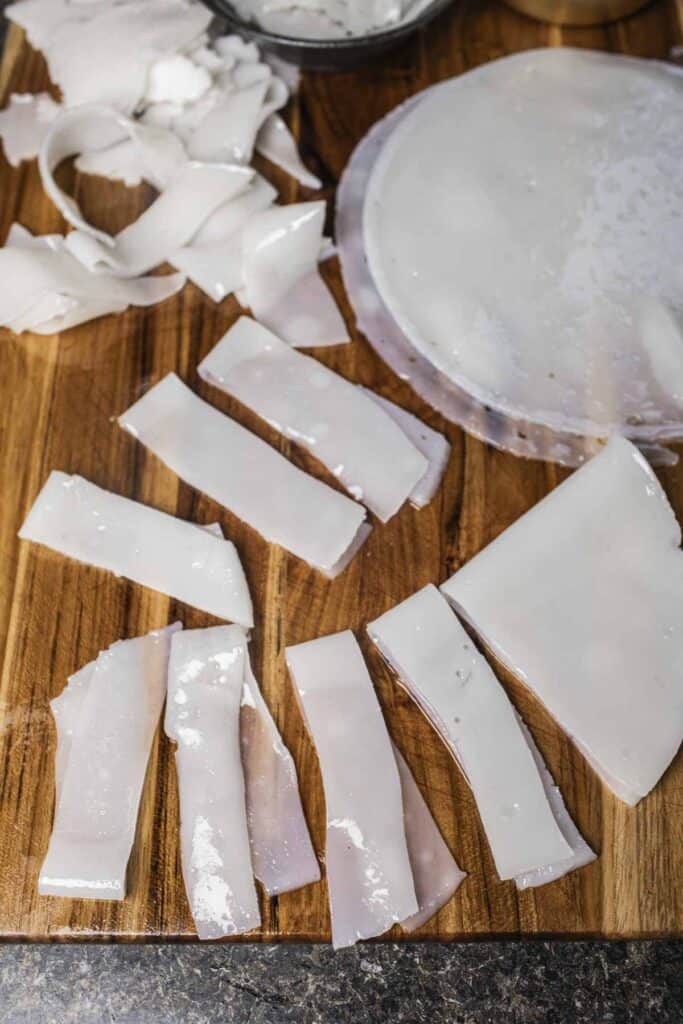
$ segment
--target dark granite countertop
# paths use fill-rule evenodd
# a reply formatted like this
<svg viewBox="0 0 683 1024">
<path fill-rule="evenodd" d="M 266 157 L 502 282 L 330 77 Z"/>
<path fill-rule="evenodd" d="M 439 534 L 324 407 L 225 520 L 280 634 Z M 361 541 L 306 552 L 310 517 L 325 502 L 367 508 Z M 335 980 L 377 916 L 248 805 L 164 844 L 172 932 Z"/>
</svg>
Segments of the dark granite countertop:
<svg viewBox="0 0 683 1024">
<path fill-rule="evenodd" d="M 375 944 L 337 953 L 324 946 L 51 946 L 7 946 L 0 948 L 0 1023 L 5 1024 L 219 1024 L 366 1024 L 578 1024 L 672 1024 L 683 1021 L 683 975 L 680 943 L 478 943 L 451 945 L 417 944 Z"/>
<path fill-rule="evenodd" d="M 329 947 L 304 945 L 142 946 L 0 945 L 0 1024 L 281 1024 L 379 1024 L 388 1020 L 400 1024 L 679 1024 L 683 1021 L 683 943 L 671 941 L 628 943 L 586 942 L 495 942 L 446 945 L 426 944 L 370 944 L 335 954 Z M 5 31 L 0 17 L 0 48 Z"/>
</svg>

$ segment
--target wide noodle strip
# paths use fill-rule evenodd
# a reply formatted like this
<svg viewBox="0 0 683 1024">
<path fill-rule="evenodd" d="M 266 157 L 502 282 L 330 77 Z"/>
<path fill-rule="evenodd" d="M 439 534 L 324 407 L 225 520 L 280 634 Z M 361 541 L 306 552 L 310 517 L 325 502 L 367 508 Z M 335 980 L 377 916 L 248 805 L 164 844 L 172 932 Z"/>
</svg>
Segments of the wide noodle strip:
<svg viewBox="0 0 683 1024">
<path fill-rule="evenodd" d="M 425 424 L 416 416 L 408 412 L 401 407 L 367 388 L 361 386 L 361 390 L 384 410 L 397 424 L 409 439 L 428 461 L 428 468 L 411 493 L 409 500 L 417 508 L 425 507 L 434 497 L 442 481 L 450 456 L 451 446 L 445 437 Z"/>
<path fill-rule="evenodd" d="M 175 756 L 179 788 L 182 868 L 188 899 L 199 939 L 213 939 L 247 932 L 260 925 L 260 912 L 253 878 L 240 747 L 240 711 L 246 659 L 246 636 L 237 626 L 187 631 L 173 640 L 168 673 L 168 693 L 165 724 L 166 733 L 177 745 Z"/>
<path fill-rule="evenodd" d="M 113 241 L 113 245 L 104 244 L 89 231 L 75 231 L 67 236 L 67 244 L 71 252 L 93 273 L 105 272 L 114 273 L 124 277 L 133 277 L 145 273 L 161 264 L 187 242 L 211 213 L 240 192 L 249 183 L 252 173 L 248 168 L 226 165 L 205 165 L 189 163 L 179 171 L 159 197 L 137 220 L 118 234 Z"/>
<path fill-rule="evenodd" d="M 304 446 L 337 477 L 353 497 L 363 502 L 383 521 L 390 519 L 401 507 L 427 472 L 428 462 L 392 418 L 360 389 L 312 358 L 297 351 L 255 321 L 243 316 L 227 333 L 197 368 L 199 375 L 239 400 L 287 437 Z"/>
<path fill-rule="evenodd" d="M 198 397 L 183 384 L 175 374 L 169 374 L 119 418 L 119 424 L 152 451 L 182 479 L 228 509 L 256 530 L 269 542 L 276 543 L 329 576 L 334 576 L 344 567 L 366 537 L 365 511 L 361 506 L 295 467 L 273 448 Z"/>
<path fill-rule="evenodd" d="M 533 756 L 507 695 L 436 588 L 429 585 L 367 626 L 369 634 L 402 683 L 434 725 L 464 773 L 474 795 L 500 879 L 513 879 L 552 866 L 556 874 L 576 867 L 574 853 L 558 825 Z"/>
<path fill-rule="evenodd" d="M 348 631 L 288 648 L 285 656 L 305 720 L 318 754 L 325 793 L 327 827 L 325 856 L 332 921 L 332 939 L 335 949 L 351 945 L 359 940 L 382 934 L 393 925 L 419 912 L 405 834 L 401 783 L 393 749 L 368 672 L 353 634 Z"/>
<path fill-rule="evenodd" d="M 291 754 L 285 745 L 263 697 L 247 656 L 245 663 L 245 674 L 240 721 L 241 750 L 246 790 L 246 804 L 253 870 L 269 896 L 291 891 L 320 879 L 320 872 L 302 807 L 296 770 Z"/>
<path fill-rule="evenodd" d="M 126 896 L 126 870 L 135 834 L 139 805 L 149 757 L 165 695 L 170 636 L 182 626 L 178 624 L 140 638 L 115 643 L 72 679 L 66 693 L 57 704 L 58 754 L 56 767 L 57 791 L 55 818 L 48 851 L 39 875 L 39 894 L 92 899 L 121 900 Z"/>
<path fill-rule="evenodd" d="M 248 186 L 235 198 L 224 204 L 209 217 L 189 243 L 170 255 L 168 261 L 173 266 L 187 275 L 193 283 L 217 302 L 243 286 L 243 268 L 242 233 L 250 218 L 271 206 L 277 196 L 276 190 L 257 173 Z"/>
<path fill-rule="evenodd" d="M 683 630 L 680 623 L 683 604 L 683 560 L 680 529 L 660 483 L 638 450 L 623 438 L 613 438 L 603 450 L 509 528 L 442 586 L 443 592 L 503 662 L 539 697 L 607 784 L 624 801 L 633 806 L 653 788 L 677 752 L 683 738 Z"/>
<path fill-rule="evenodd" d="M 50 701 L 50 707 L 55 723 L 57 735 L 57 744 L 55 756 L 55 809 L 59 806 L 61 791 L 72 743 L 77 727 L 83 702 L 89 689 L 97 659 L 94 659 L 68 678 L 67 684 L 59 695 Z"/>
<path fill-rule="evenodd" d="M 202 225 L 192 239 L 190 245 L 201 245 L 234 239 L 241 254 L 241 231 L 253 216 L 270 207 L 277 198 L 277 190 L 258 173 L 254 173 L 250 183 L 235 197 L 218 208 Z"/>
<path fill-rule="evenodd" d="M 400 922 L 404 931 L 412 932 L 428 921 L 449 901 L 466 876 L 457 864 L 443 838 L 404 758 L 395 744 L 393 748 L 401 783 L 406 839 L 419 909 L 416 913 Z"/>
<path fill-rule="evenodd" d="M 253 613 L 250 595 L 239 557 L 233 544 L 198 526 L 100 488 L 79 477 L 53 471 L 36 499 L 18 535 L 23 539 L 36 542 L 77 560 L 104 569 L 161 592 L 216 616 L 250 628 L 253 624 Z"/>
<path fill-rule="evenodd" d="M 545 866 L 516 876 L 515 882 L 518 889 L 529 888 L 548 883 L 562 877 L 569 869 L 575 870 L 588 864 L 596 859 L 596 855 L 583 838 L 565 805 L 560 789 L 556 784 L 527 726 L 518 714 L 519 724 L 530 749 L 543 784 L 545 792 L 560 830 L 574 853 L 570 869 L 565 862 Z"/>
</svg>

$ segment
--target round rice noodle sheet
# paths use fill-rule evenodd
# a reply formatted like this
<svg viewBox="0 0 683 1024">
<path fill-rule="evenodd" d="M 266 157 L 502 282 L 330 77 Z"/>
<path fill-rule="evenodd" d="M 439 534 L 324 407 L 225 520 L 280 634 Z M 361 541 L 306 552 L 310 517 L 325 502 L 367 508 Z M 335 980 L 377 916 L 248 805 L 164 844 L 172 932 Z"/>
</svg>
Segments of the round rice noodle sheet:
<svg viewBox="0 0 683 1024">
<path fill-rule="evenodd" d="M 354 153 L 340 186 L 337 227 L 344 278 L 362 329 L 391 366 L 434 406 L 474 434 L 514 453 L 576 465 L 612 432 L 624 433 L 662 459 L 657 442 L 683 438 L 683 189 L 679 180 L 683 149 L 683 71 L 665 63 L 568 49 L 545 49 L 498 60 L 415 96 L 374 128 Z"/>
</svg>

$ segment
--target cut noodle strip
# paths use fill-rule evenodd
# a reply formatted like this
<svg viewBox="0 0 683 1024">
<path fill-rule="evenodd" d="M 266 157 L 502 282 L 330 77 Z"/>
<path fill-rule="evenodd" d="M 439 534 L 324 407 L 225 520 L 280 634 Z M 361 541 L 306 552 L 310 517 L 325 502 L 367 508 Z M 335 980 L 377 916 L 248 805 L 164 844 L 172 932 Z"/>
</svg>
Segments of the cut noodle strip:
<svg viewBox="0 0 683 1024">
<path fill-rule="evenodd" d="M 247 815 L 254 873 L 270 896 L 298 889 L 320 879 L 320 870 L 312 845 L 301 802 L 296 769 L 290 753 L 283 741 L 263 697 L 247 657 L 245 664 L 245 675 L 240 722 L 242 759 L 245 777 Z"/>
<path fill-rule="evenodd" d="M 122 900 L 126 893 L 126 870 L 134 838 L 139 805 L 152 743 L 163 704 L 170 637 L 182 625 L 178 624 L 140 638 L 114 644 L 81 672 L 87 673 L 71 685 L 56 714 L 61 751 L 57 763 L 57 805 L 50 845 L 39 876 L 39 894 L 76 898 Z"/>
<path fill-rule="evenodd" d="M 332 942 L 337 949 L 382 933 L 394 924 L 419 912 L 405 835 L 401 786 L 396 760 L 384 720 L 360 651 L 352 633 L 346 632 L 287 648 L 286 659 L 305 720 L 318 754 L 325 792 L 327 821 L 326 864 L 332 922 Z"/>
<path fill-rule="evenodd" d="M 36 500 L 19 534 L 21 538 L 42 544 L 67 556 L 109 571 L 161 592 L 216 616 L 249 627 L 253 625 L 252 604 L 243 570 L 234 544 L 216 536 L 213 532 L 102 489 L 79 477 L 53 471 Z"/>
<path fill-rule="evenodd" d="M 335 575 L 351 549 L 364 540 L 360 538 L 365 514 L 362 507 L 295 467 L 266 443 L 193 394 L 174 374 L 169 374 L 119 418 L 119 423 L 159 457 L 186 482 L 223 505 L 272 543 L 276 543 L 328 575 Z"/>
<path fill-rule="evenodd" d="M 163 301 L 178 292 L 185 284 L 185 277 L 180 274 L 125 280 L 109 275 L 92 275 L 66 250 L 64 238 L 57 235 L 35 237 L 15 223 L 10 230 L 5 247 L 0 250 L 0 271 L 4 284 L 0 298 L 0 323 L 19 333 L 26 330 L 41 334 L 52 334 L 107 314 L 124 310 L 130 305 L 147 306 Z"/>
<path fill-rule="evenodd" d="M 415 931 L 428 921 L 449 901 L 466 876 L 457 865 L 439 830 L 406 762 L 398 749 L 394 744 L 394 752 L 400 776 L 406 837 L 419 911 L 401 922 L 401 927 L 408 932 Z"/>
<path fill-rule="evenodd" d="M 251 170 L 235 166 L 190 164 L 182 168 L 156 201 L 132 224 L 117 235 L 112 245 L 104 244 L 89 231 L 75 231 L 67 236 L 67 244 L 71 252 L 93 273 L 109 272 L 125 277 L 133 277 L 146 272 L 163 262 L 187 242 L 211 213 L 241 191 L 251 179 Z"/>
<path fill-rule="evenodd" d="M 517 715 L 484 658 L 480 655 L 437 589 L 429 585 L 368 626 L 369 634 L 402 683 L 434 725 L 464 773 L 473 792 L 500 879 L 509 879 L 562 863 L 568 871 L 576 865 L 574 854 L 556 820 L 532 753 L 519 724 Z"/>
<path fill-rule="evenodd" d="M 410 502 L 418 509 L 424 507 L 431 502 L 441 484 L 450 456 L 451 446 L 444 436 L 423 423 L 420 419 L 387 399 L 366 388 L 360 388 L 383 409 L 397 424 L 409 439 L 428 461 L 429 465 L 426 472 L 411 493 Z"/>
<path fill-rule="evenodd" d="M 240 748 L 239 723 L 246 654 L 246 637 L 239 627 L 229 626 L 184 632 L 173 639 L 168 675 L 168 695 L 165 725 L 167 735 L 177 744 L 176 759 L 180 804 L 182 869 L 188 898 L 199 939 L 213 939 L 247 932 L 260 925 L 260 912 L 253 879 Z"/>
<path fill-rule="evenodd" d="M 253 320 L 243 316 L 227 333 L 197 368 L 199 375 L 245 404 L 285 436 L 304 446 L 337 477 L 353 497 L 363 502 L 385 522 L 397 512 L 423 478 L 428 468 L 427 461 L 391 418 L 360 389 L 313 359 L 298 352 Z"/>
</svg>

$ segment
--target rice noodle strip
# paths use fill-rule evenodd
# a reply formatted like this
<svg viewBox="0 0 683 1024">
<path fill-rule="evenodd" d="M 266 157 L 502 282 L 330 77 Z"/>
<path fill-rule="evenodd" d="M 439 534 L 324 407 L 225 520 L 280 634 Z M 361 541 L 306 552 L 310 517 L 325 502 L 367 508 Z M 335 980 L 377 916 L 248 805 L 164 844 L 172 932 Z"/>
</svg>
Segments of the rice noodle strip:
<svg viewBox="0 0 683 1024">
<path fill-rule="evenodd" d="M 139 805 L 151 747 L 164 700 L 170 635 L 182 627 L 178 624 L 140 638 L 115 643 L 87 668 L 77 715 L 67 703 L 68 735 L 58 739 L 67 743 L 57 764 L 58 799 L 50 845 L 39 876 L 39 894 L 94 899 L 122 900 L 126 893 L 126 869 L 134 838 Z"/>
<path fill-rule="evenodd" d="M 78 229 L 92 235 L 106 245 L 114 244 L 111 236 L 95 228 L 85 220 L 76 202 L 57 185 L 54 176 L 56 169 L 65 159 L 85 153 L 99 152 L 127 140 L 135 142 L 146 178 L 157 188 L 163 188 L 173 176 L 187 161 L 182 143 L 171 133 L 161 128 L 143 125 L 108 107 L 96 104 L 87 104 L 73 109 L 64 109 L 53 121 L 41 144 L 39 156 L 39 167 L 43 188 L 68 222 Z"/>
<path fill-rule="evenodd" d="M 512 705 L 483 657 L 479 654 L 439 591 L 431 584 L 369 625 L 368 633 L 409 692 L 434 725 L 464 773 L 473 792 L 500 879 L 509 879 L 560 864 L 570 871 L 575 865 L 574 853 L 556 821 L 535 762 Z"/>
<path fill-rule="evenodd" d="M 361 390 L 374 401 L 392 418 L 429 463 L 427 470 L 410 495 L 410 502 L 418 509 L 424 507 L 431 502 L 441 484 L 450 456 L 451 446 L 445 437 L 425 424 L 418 418 L 401 407 L 367 388 L 361 386 Z"/>
<path fill-rule="evenodd" d="M 216 616 L 250 627 L 254 624 L 251 599 L 239 557 L 233 544 L 218 537 L 212 532 L 97 487 L 80 477 L 53 471 L 37 498 L 19 533 L 20 538 L 42 544 L 67 556 L 109 571 L 166 594 Z"/>
<path fill-rule="evenodd" d="M 88 105 L 63 112 L 52 124 L 41 146 L 39 167 L 44 188 L 63 215 L 77 230 L 68 236 L 67 243 L 72 253 L 91 271 L 107 270 L 123 276 L 137 276 L 155 267 L 190 240 L 213 213 L 247 187 L 253 175 L 251 169 L 229 164 L 206 165 L 188 161 L 183 145 L 174 134 L 162 128 L 142 125 L 107 107 Z M 77 204 L 56 183 L 53 172 L 66 157 L 105 149 L 131 139 L 139 149 L 144 176 L 162 191 L 158 199 L 135 221 L 114 238 L 95 228 L 85 220 Z"/>
<path fill-rule="evenodd" d="M 408 932 L 415 931 L 432 918 L 451 898 L 466 876 L 457 865 L 440 832 L 406 762 L 395 744 L 394 751 L 401 783 L 406 838 L 419 910 L 401 922 L 401 927 Z"/>
<path fill-rule="evenodd" d="M 571 861 L 547 866 L 516 876 L 515 881 L 517 888 L 521 890 L 542 885 L 562 877 L 571 870 L 575 870 L 596 860 L 596 855 L 588 845 L 568 812 L 561 793 L 544 761 L 528 727 L 518 714 L 519 724 L 533 756 L 543 784 L 545 792 L 556 820 L 565 839 L 572 849 L 573 857 Z"/>
<path fill-rule="evenodd" d="M 353 497 L 362 501 L 385 522 L 399 510 L 428 470 L 428 462 L 391 418 L 357 387 L 310 357 L 296 351 L 254 320 L 243 316 L 224 336 L 198 367 L 199 375 L 246 405 L 284 435 L 305 447 L 337 477 Z"/>
<path fill-rule="evenodd" d="M 362 507 L 295 467 L 266 443 L 196 396 L 173 374 L 169 374 L 119 418 L 119 423 L 188 483 L 228 509 L 272 543 L 276 543 L 329 576 L 339 571 L 337 564 L 359 540 L 366 512 Z"/>
<path fill-rule="evenodd" d="M 188 631 L 173 638 L 168 675 L 168 696 L 165 723 L 166 734 L 178 745 L 175 754 L 180 802 L 181 856 L 186 891 L 199 939 L 212 939 L 248 932 L 260 924 L 260 913 L 253 877 L 246 812 L 244 779 L 240 750 L 240 712 L 246 655 L 246 637 L 239 627 L 229 626 Z"/>
<path fill-rule="evenodd" d="M 245 674 L 240 721 L 242 762 L 245 776 L 247 816 L 254 873 L 270 896 L 294 890 L 320 879 L 320 869 L 312 845 L 301 802 L 296 769 L 291 755 L 283 741 L 263 697 L 247 657 L 245 661 Z"/>
<path fill-rule="evenodd" d="M 419 912 L 405 835 L 401 786 L 396 760 L 377 699 L 360 651 L 352 633 L 348 631 L 287 648 L 286 659 L 306 724 L 317 750 L 324 784 L 327 820 L 326 865 L 332 921 L 332 942 L 337 950 L 360 940 L 381 934 L 393 925 Z"/>
<path fill-rule="evenodd" d="M 75 231 L 67 236 L 67 244 L 71 252 L 93 273 L 114 273 L 124 277 L 131 277 L 145 273 L 163 262 L 186 243 L 205 219 L 217 208 L 237 194 L 247 185 L 251 177 L 251 171 L 242 167 L 223 165 L 203 165 L 190 163 L 181 169 L 161 195 L 135 222 L 118 234 L 111 245 L 105 245 L 90 232 Z"/>
</svg>

